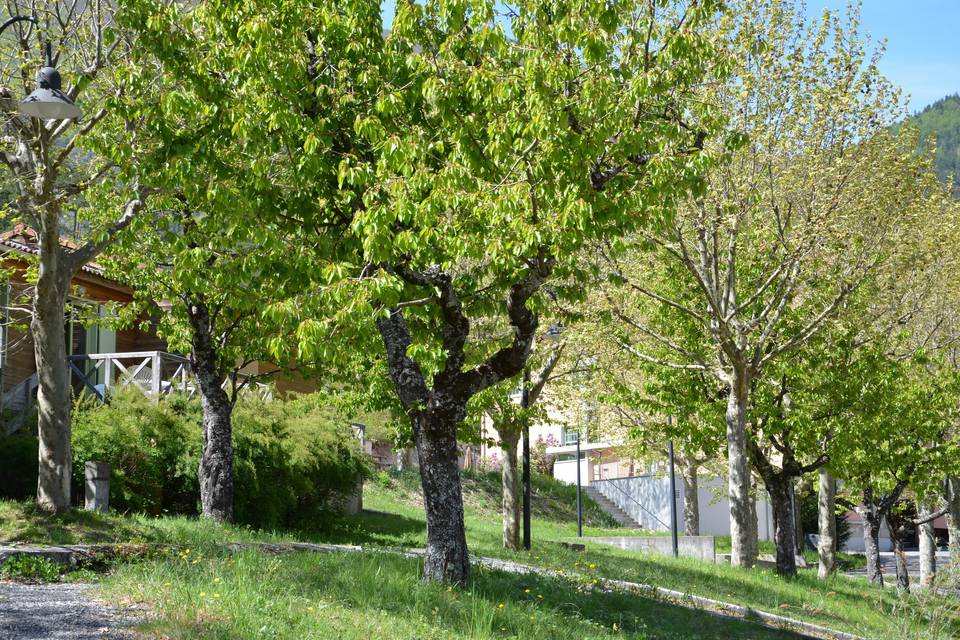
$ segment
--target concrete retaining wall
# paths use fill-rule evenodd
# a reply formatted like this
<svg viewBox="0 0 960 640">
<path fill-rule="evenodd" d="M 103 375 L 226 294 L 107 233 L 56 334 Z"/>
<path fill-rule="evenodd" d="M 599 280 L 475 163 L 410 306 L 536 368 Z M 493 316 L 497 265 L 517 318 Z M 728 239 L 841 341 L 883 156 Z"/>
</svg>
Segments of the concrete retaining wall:
<svg viewBox="0 0 960 640">
<path fill-rule="evenodd" d="M 644 553 L 654 553 L 668 555 L 672 555 L 672 540 L 670 536 L 633 537 L 629 536 L 619 536 L 615 537 L 588 537 L 583 540 L 617 547 L 622 549 L 636 551 Z M 714 536 L 679 536 L 678 541 L 678 554 L 685 557 L 693 557 L 704 561 L 716 562 L 715 540 Z"/>
</svg>

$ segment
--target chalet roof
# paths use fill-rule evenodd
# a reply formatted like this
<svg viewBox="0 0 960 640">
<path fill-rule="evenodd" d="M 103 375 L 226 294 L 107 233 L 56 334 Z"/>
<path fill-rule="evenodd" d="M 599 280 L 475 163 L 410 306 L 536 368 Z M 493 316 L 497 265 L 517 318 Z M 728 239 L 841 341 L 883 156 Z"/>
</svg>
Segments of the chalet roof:
<svg viewBox="0 0 960 640">
<path fill-rule="evenodd" d="M 7 252 L 11 250 L 22 254 L 39 255 L 39 244 L 36 231 L 29 226 L 19 222 L 10 230 L 0 233 L 0 252 Z M 104 268 L 95 262 L 90 262 L 81 267 L 81 271 L 106 279 Z M 75 241 L 61 237 L 60 242 L 63 247 L 76 250 L 79 246 Z"/>
</svg>

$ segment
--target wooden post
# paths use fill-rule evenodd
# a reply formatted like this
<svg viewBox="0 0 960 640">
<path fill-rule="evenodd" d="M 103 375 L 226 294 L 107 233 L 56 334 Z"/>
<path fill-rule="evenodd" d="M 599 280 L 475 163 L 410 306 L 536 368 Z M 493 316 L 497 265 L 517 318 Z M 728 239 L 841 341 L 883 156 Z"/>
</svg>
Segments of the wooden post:
<svg viewBox="0 0 960 640">
<path fill-rule="evenodd" d="M 159 400 L 161 387 L 161 365 L 160 352 L 155 350 L 152 355 L 151 393 L 155 400 Z"/>
</svg>

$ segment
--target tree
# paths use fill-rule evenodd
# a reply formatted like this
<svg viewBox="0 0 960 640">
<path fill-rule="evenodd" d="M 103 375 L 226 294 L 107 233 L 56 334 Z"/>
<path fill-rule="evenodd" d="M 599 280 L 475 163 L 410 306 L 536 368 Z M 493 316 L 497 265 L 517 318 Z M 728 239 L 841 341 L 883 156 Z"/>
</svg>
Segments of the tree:
<svg viewBox="0 0 960 640">
<path fill-rule="evenodd" d="M 145 317 L 156 317 L 161 306 L 157 332 L 174 352 L 189 353 L 190 371 L 195 377 L 202 410 L 203 443 L 198 473 L 202 516 L 221 521 L 233 521 L 233 474 L 232 411 L 239 396 L 256 377 L 243 371 L 252 364 L 268 358 L 268 343 L 273 333 L 263 311 L 289 289 L 292 273 L 283 259 L 281 236 L 256 224 L 237 225 L 238 200 L 232 197 L 233 206 L 203 198 L 202 211 L 187 205 L 186 181 L 173 181 L 179 191 L 172 197 L 154 195 L 154 208 L 131 228 L 142 233 L 139 240 L 122 241 L 113 246 L 104 262 L 111 273 L 134 289 L 134 303 L 122 313 L 127 323 L 142 322 Z M 168 175 L 159 170 L 149 174 L 152 184 L 170 184 Z M 191 197 L 206 193 L 206 186 L 192 185 L 187 190 Z M 226 196 L 231 192 L 222 182 L 217 191 Z"/>
<path fill-rule="evenodd" d="M 38 396 L 39 472 L 37 505 L 45 511 L 61 511 L 70 507 L 70 478 L 71 388 L 63 326 L 65 309 L 73 276 L 120 236 L 141 211 L 151 189 L 133 181 L 110 158 L 100 154 L 91 140 L 110 111 L 109 102 L 124 86 L 107 70 L 129 54 L 130 41 L 114 27 L 114 5 L 97 1 L 71 5 L 40 0 L 16 1 L 7 5 L 12 14 L 35 16 L 39 24 L 18 23 L 4 35 L 15 32 L 17 67 L 7 70 L 0 98 L 4 115 L 4 145 L 2 159 L 15 185 L 16 199 L 9 218 L 36 229 L 40 247 L 30 306 L 30 327 L 39 382 Z M 35 89 L 28 69 L 41 68 L 46 44 L 54 46 L 54 64 L 61 69 L 79 69 L 75 77 L 66 77 L 65 93 L 79 104 L 86 114 L 80 121 L 29 119 L 17 114 L 17 96 Z M 74 211 L 81 237 L 70 243 L 61 242 L 62 224 L 66 211 Z M 99 202 L 103 207 L 86 206 L 91 199 Z"/>
<path fill-rule="evenodd" d="M 208 4 L 191 11 L 187 38 L 170 26 L 181 17 L 157 4 L 137 4 L 127 20 L 152 30 L 148 46 L 198 92 L 203 90 L 211 60 L 225 93 L 212 108 L 229 110 L 237 153 L 223 160 L 265 217 L 300 232 L 290 250 L 311 285 L 309 293 L 268 310 L 299 339 L 295 355 L 279 339 L 271 346 L 277 360 L 319 361 L 329 357 L 344 379 L 373 370 L 387 373 L 411 425 L 418 450 L 428 527 L 425 577 L 463 584 L 468 568 L 455 434 L 472 396 L 522 371 L 538 326 L 539 294 L 549 278 L 574 274 L 576 251 L 588 238 L 667 217 L 678 194 L 695 187 L 706 157 L 698 144 L 705 134 L 685 126 L 685 114 L 694 114 L 702 129 L 712 128 L 707 106 L 690 100 L 691 88 L 705 76 L 713 46 L 704 29 L 719 5 L 703 0 L 682 7 L 654 2 L 632 5 L 576 7 L 562 3 L 548 12 L 535 4 L 511 7 L 512 39 L 494 19 L 494 3 L 399 4 L 389 34 L 384 38 L 377 3 L 291 4 L 282 11 L 258 2 Z M 511 333 L 472 341 L 471 318 L 501 317 Z M 213 144 L 207 137 L 190 144 Z M 202 48 L 190 43 L 199 34 Z"/>
<path fill-rule="evenodd" d="M 560 343 L 549 351 L 528 381 L 522 379 L 521 384 L 527 386 L 527 409 L 522 408 L 514 395 L 505 393 L 502 385 L 492 387 L 485 393 L 475 397 L 477 405 L 481 407 L 480 412 L 489 417 L 499 436 L 503 459 L 501 467 L 502 496 L 503 545 L 505 549 L 520 550 L 520 500 L 517 450 L 524 427 L 537 415 L 543 415 L 538 402 L 545 387 L 551 379 L 564 351 L 564 344 Z"/>
<path fill-rule="evenodd" d="M 859 37 L 859 9 L 854 6 L 845 21 L 830 11 L 812 25 L 792 1 L 737 2 L 722 26 L 729 42 L 728 54 L 736 61 L 730 80 L 705 95 L 727 112 L 731 127 L 745 142 L 731 150 L 730 159 L 710 172 L 706 192 L 690 201 L 672 223 L 632 238 L 638 250 L 654 247 L 633 271 L 618 265 L 610 270 L 623 285 L 619 307 L 646 341 L 670 352 L 669 358 L 636 349 L 636 356 L 658 365 L 712 375 L 722 386 L 726 404 L 726 431 L 733 565 L 748 566 L 755 560 L 750 494 L 750 457 L 765 450 L 751 445 L 749 425 L 756 431 L 759 416 L 750 415 L 757 385 L 776 385 L 780 376 L 767 374 L 784 356 L 802 347 L 836 319 L 849 297 L 877 267 L 904 220 L 896 212 L 914 206 L 921 190 L 901 163 L 910 160 L 910 151 L 886 130 L 901 114 L 896 92 L 876 70 L 877 53 L 868 55 Z M 789 500 L 784 499 L 785 475 L 761 462 L 758 468 L 774 486 L 771 495 L 783 535 L 794 520 Z M 793 539 L 785 537 L 778 546 L 778 569 L 787 575 L 795 572 Z M 679 341 L 676 327 L 692 322 L 700 329 L 700 341 Z M 650 307 L 662 307 L 681 320 L 649 325 Z M 668 289 L 649 287 L 648 283 L 671 283 Z M 707 141 L 707 146 L 730 142 L 728 138 Z M 607 251 L 608 258 L 616 260 L 616 250 Z M 790 467 L 787 477 L 803 469 Z"/>
<path fill-rule="evenodd" d="M 844 492 L 855 497 L 854 501 L 839 496 L 837 502 L 858 511 L 865 521 L 864 534 L 867 562 L 867 576 L 872 582 L 883 584 L 883 577 L 879 561 L 878 537 L 882 523 L 886 518 L 898 557 L 898 585 L 907 589 L 909 582 L 903 557 L 902 529 L 909 521 L 918 524 L 943 512 L 917 519 L 904 512 L 899 504 L 908 490 L 919 496 L 930 496 L 948 475 L 955 473 L 957 441 L 947 437 L 951 427 L 951 416 L 955 409 L 956 381 L 922 354 L 903 360 L 891 357 L 880 343 L 862 352 L 845 372 L 852 386 L 860 389 L 859 398 L 844 415 L 846 428 L 835 435 L 830 446 L 831 467 L 845 481 Z"/>
</svg>

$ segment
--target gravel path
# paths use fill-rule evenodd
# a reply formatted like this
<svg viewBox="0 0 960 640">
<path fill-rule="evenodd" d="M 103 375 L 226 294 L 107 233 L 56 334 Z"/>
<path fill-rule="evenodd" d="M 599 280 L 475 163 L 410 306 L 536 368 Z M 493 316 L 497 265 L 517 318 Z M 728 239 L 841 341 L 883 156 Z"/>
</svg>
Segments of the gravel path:
<svg viewBox="0 0 960 640">
<path fill-rule="evenodd" d="M 143 612 L 135 609 L 123 611 L 110 608 L 97 600 L 94 584 L 64 584 L 60 583 L 30 584 L 0 581 L 0 638 L 7 640 L 110 640 L 134 637 L 127 629 L 142 620 Z"/>
</svg>

